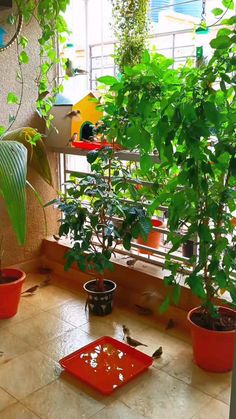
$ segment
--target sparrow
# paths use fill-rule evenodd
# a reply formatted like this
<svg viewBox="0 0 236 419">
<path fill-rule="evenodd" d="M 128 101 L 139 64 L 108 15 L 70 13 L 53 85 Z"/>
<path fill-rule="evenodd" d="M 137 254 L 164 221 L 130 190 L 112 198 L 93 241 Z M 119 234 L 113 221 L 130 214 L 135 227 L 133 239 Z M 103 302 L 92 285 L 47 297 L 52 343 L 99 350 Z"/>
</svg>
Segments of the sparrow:
<svg viewBox="0 0 236 419">
<path fill-rule="evenodd" d="M 32 295 L 30 296 L 34 295 L 37 290 L 38 290 L 39 286 L 40 285 L 37 285 L 33 286 L 26 290 L 21 293 L 21 294 L 25 296 L 28 295 Z"/>
<path fill-rule="evenodd" d="M 137 312 L 142 315 L 151 315 L 153 312 L 150 308 L 146 307 L 136 304 L 134 306 Z"/>
<path fill-rule="evenodd" d="M 123 339 L 125 339 L 125 337 L 130 336 L 130 331 L 128 327 L 124 325 L 123 324 L 122 328 L 124 336 Z"/>
<path fill-rule="evenodd" d="M 161 345 L 152 355 L 152 358 L 155 359 L 156 359 L 160 358 L 163 353 L 163 350 Z"/>
<path fill-rule="evenodd" d="M 27 289 L 21 293 L 24 296 L 33 296 L 39 288 L 42 288 L 48 285 L 49 285 L 50 279 L 51 278 L 46 278 L 46 279 L 39 284 L 38 284 Z"/>
<path fill-rule="evenodd" d="M 85 70 L 77 68 L 73 68 L 73 66 L 72 61 L 68 58 L 66 61 L 65 65 L 66 67 L 65 71 L 67 76 L 70 77 L 74 77 L 80 75 L 85 75 L 89 73 Z"/>
<path fill-rule="evenodd" d="M 79 117 L 79 116 L 81 112 L 78 110 L 72 110 L 72 111 L 66 114 L 65 117 L 73 118 L 74 117 Z"/>
<path fill-rule="evenodd" d="M 148 345 L 142 343 L 132 338 L 128 335 L 126 337 L 126 341 L 128 344 L 129 345 L 133 347 L 142 346 L 143 346 L 147 347 Z"/>
<path fill-rule="evenodd" d="M 133 267 L 137 261 L 136 259 L 129 259 L 131 260 L 127 260 L 126 263 L 128 266 Z"/>
<path fill-rule="evenodd" d="M 46 90 L 46 91 L 40 93 L 38 96 L 37 100 L 39 101 L 44 99 L 50 92 Z"/>
<path fill-rule="evenodd" d="M 166 330 L 171 329 L 175 327 L 175 321 L 174 323 L 173 319 L 170 318 L 167 323 L 165 328 Z"/>
</svg>

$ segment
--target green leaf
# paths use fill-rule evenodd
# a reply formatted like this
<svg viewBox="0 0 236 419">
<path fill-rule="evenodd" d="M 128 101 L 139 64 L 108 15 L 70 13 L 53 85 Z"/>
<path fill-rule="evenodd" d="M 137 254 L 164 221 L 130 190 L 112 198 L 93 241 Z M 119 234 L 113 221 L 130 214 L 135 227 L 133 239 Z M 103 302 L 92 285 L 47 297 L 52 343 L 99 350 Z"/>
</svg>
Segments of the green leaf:
<svg viewBox="0 0 236 419">
<path fill-rule="evenodd" d="M 232 42 L 230 38 L 227 36 L 225 35 L 214 38 L 210 43 L 210 46 L 214 49 L 224 49 L 229 48 Z"/>
<path fill-rule="evenodd" d="M 14 230 L 20 245 L 24 244 L 26 232 L 26 184 L 27 162 L 27 150 L 23 145 L 13 141 L 5 142 L 0 140 L 0 189 Z"/>
<path fill-rule="evenodd" d="M 131 241 L 132 237 L 130 233 L 126 233 L 123 239 L 123 245 L 126 250 L 130 250 L 131 248 Z"/>
<path fill-rule="evenodd" d="M 176 283 L 173 287 L 173 291 L 172 295 L 173 301 L 175 305 L 179 305 L 178 304 L 180 300 L 181 292 L 181 287 L 180 285 Z"/>
<path fill-rule="evenodd" d="M 21 47 L 25 49 L 27 47 L 28 43 L 28 39 L 26 37 L 22 36 L 20 39 L 20 45 L 23 46 Z"/>
<path fill-rule="evenodd" d="M 171 297 L 167 296 L 166 297 L 159 307 L 159 312 L 160 314 L 164 314 L 168 309 L 170 305 L 170 298 Z"/>
<path fill-rule="evenodd" d="M 28 54 L 24 51 L 22 51 L 19 56 L 19 61 L 23 64 L 28 64 L 29 60 L 29 58 Z"/>
<path fill-rule="evenodd" d="M 118 81 L 115 77 L 111 76 L 107 75 L 109 76 L 104 76 L 97 78 L 97 81 L 106 85 L 111 86 L 118 82 Z"/>
<path fill-rule="evenodd" d="M 34 129 L 30 127 L 25 127 L 10 131 L 3 135 L 2 139 L 5 141 L 16 141 L 24 145 L 28 152 L 28 165 L 36 171 L 41 177 L 41 178 L 51 186 L 53 185 L 52 179 L 52 175 L 49 162 L 47 156 L 46 148 L 42 139 L 42 135 L 40 134 Z"/>
<path fill-rule="evenodd" d="M 145 154 L 141 156 L 140 160 L 140 164 L 141 170 L 145 173 L 147 173 L 153 165 L 153 162 L 151 158 L 148 154 Z"/>
<path fill-rule="evenodd" d="M 223 12 L 224 11 L 220 8 L 214 8 L 212 11 L 212 13 L 216 16 L 220 16 Z"/>
<path fill-rule="evenodd" d="M 92 150 L 94 151 L 90 151 L 87 155 L 87 159 L 88 163 L 92 164 L 98 157 L 99 152 L 97 151 L 99 150 Z"/>
<path fill-rule="evenodd" d="M 141 236 L 144 241 L 147 241 L 148 236 L 152 230 L 152 223 L 150 219 L 148 218 L 141 218 L 138 223 L 139 224 L 140 232 Z"/>
<path fill-rule="evenodd" d="M 217 124 L 219 121 L 219 113 L 214 103 L 207 101 L 204 103 L 204 107 L 206 115 L 210 122 L 214 123 L 212 124 Z"/>
<path fill-rule="evenodd" d="M 222 3 L 225 8 L 232 10 L 234 10 L 234 0 L 222 0 Z"/>
<path fill-rule="evenodd" d="M 7 96 L 7 103 L 10 104 L 17 104 L 19 103 L 19 99 L 13 92 L 9 92 Z"/>
</svg>

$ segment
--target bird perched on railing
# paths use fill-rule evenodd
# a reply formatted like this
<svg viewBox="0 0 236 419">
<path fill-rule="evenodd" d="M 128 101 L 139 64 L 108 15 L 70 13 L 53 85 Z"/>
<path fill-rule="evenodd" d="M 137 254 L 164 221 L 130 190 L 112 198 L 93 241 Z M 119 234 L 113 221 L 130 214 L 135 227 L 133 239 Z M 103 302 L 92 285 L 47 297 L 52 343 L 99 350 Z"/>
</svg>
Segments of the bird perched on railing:
<svg viewBox="0 0 236 419">
<path fill-rule="evenodd" d="M 89 73 L 85 70 L 77 68 L 73 68 L 73 65 L 71 60 L 69 59 L 67 59 L 65 63 L 66 70 L 65 71 L 67 76 L 70 77 L 74 77 L 80 75 L 86 75 Z"/>
</svg>

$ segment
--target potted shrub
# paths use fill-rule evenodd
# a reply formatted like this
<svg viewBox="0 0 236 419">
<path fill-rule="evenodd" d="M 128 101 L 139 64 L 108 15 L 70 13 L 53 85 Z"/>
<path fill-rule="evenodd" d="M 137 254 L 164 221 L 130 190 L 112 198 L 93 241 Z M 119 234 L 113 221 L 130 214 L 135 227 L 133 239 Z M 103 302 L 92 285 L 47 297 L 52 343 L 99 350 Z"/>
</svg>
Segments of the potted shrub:
<svg viewBox="0 0 236 419">
<path fill-rule="evenodd" d="M 200 299 L 201 305 L 189 313 L 188 317 L 192 330 L 194 357 L 198 365 L 210 371 L 227 371 L 232 368 L 235 330 L 236 282 L 235 278 L 236 262 L 235 230 L 232 221 L 235 205 L 236 159 L 235 136 L 235 114 L 236 110 L 235 91 L 235 29 L 236 17 L 222 21 L 228 28 L 221 28 L 211 43 L 213 54 L 209 62 L 200 68 L 185 67 L 176 70 L 170 69 L 171 61 L 158 55 L 151 56 L 148 52 L 144 53 L 142 62 L 137 66 L 125 68 L 122 78 L 113 82 L 109 89 L 109 100 L 104 105 L 106 116 L 104 121 L 108 131 L 126 148 L 140 150 L 143 171 L 154 164 L 148 155 L 156 146 L 160 159 L 159 172 L 171 172 L 174 176 L 167 176 L 167 182 L 161 185 L 150 207 L 151 212 L 161 205 L 168 205 L 168 226 L 170 230 L 168 241 L 172 246 L 166 261 L 166 267 L 170 269 L 170 274 L 163 281 L 171 290 L 160 308 L 162 312 L 167 309 L 172 300 L 176 305 L 180 299 L 181 289 L 177 273 L 182 268 L 171 261 L 171 252 L 177 250 L 193 236 L 197 235 L 198 249 L 197 255 L 192 256 L 193 270 L 185 279 L 193 294 Z M 220 303 L 215 297 L 229 297 Z M 181 235 L 183 225 L 186 229 L 186 235 Z"/>
<path fill-rule="evenodd" d="M 137 238 L 140 233 L 145 240 L 151 229 L 151 220 L 146 217 L 145 212 L 140 205 L 122 203 L 121 199 L 124 193 L 130 189 L 135 192 L 131 176 L 127 170 L 114 155 L 113 147 L 104 147 L 99 150 L 89 152 L 87 156 L 88 161 L 91 165 L 91 174 L 84 177 L 73 175 L 67 185 L 66 193 L 62 195 L 56 202 L 63 215 L 59 231 L 60 237 L 69 235 L 72 246 L 66 253 L 65 270 L 69 269 L 73 263 L 76 263 L 80 270 L 87 272 L 95 278 L 85 284 L 84 288 L 88 294 L 88 305 L 90 312 L 96 315 L 107 315 L 112 311 L 113 297 L 116 285 L 113 281 L 106 279 L 107 271 L 113 269 L 111 257 L 115 255 L 116 247 L 123 245 L 126 249 L 130 249 L 132 237 Z M 116 218 L 123 220 L 117 224 Z"/>
<path fill-rule="evenodd" d="M 44 57 L 36 71 L 35 79 L 38 95 L 35 105 L 39 116 L 45 120 L 48 127 L 52 121 L 49 112 L 53 104 L 56 94 L 62 90 L 62 85 L 55 85 L 52 75 L 54 69 L 58 64 L 59 60 L 55 51 L 54 35 L 58 35 L 57 40 L 64 42 L 63 35 L 68 32 L 67 27 L 62 15 L 70 1 L 66 0 L 55 8 L 52 1 L 39 1 L 34 3 L 21 1 L 13 1 L 13 7 L 6 18 L 6 22 L 18 28 L 12 39 L 7 45 L 0 48 L 0 54 L 6 54 L 10 46 L 16 43 L 16 78 L 19 82 L 20 88 L 19 97 L 11 90 L 7 96 L 7 102 L 11 107 L 15 106 L 15 114 L 9 113 L 9 124 L 5 127 L 0 125 L 0 195 L 3 199 L 19 244 L 24 245 L 26 233 L 26 189 L 27 185 L 31 187 L 42 206 L 41 198 L 26 179 L 27 171 L 27 163 L 50 185 L 52 185 L 52 178 L 42 137 L 35 129 L 27 127 L 11 131 L 16 120 L 23 102 L 25 79 L 23 68 L 29 62 L 28 49 L 29 40 L 20 34 L 20 30 L 23 23 L 27 25 L 32 18 L 39 25 L 40 35 L 38 40 L 39 56 Z M 0 268 L 0 318 L 11 317 L 16 313 L 25 274 L 19 270 L 6 269 Z"/>
</svg>

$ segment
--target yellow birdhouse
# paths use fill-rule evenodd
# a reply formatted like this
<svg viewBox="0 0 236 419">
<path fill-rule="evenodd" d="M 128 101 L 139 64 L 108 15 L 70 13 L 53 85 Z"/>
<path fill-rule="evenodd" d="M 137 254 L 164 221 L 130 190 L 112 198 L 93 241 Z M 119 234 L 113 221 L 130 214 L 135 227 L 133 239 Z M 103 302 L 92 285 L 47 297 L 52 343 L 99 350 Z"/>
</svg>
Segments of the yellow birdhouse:
<svg viewBox="0 0 236 419">
<path fill-rule="evenodd" d="M 79 142 L 83 143 L 84 141 L 88 142 L 93 135 L 92 126 L 96 124 L 102 117 L 103 113 L 97 109 L 97 103 L 90 101 L 91 98 L 97 98 L 96 93 L 89 91 L 80 96 L 74 104 L 63 96 L 59 95 L 56 102 L 51 111 L 53 117 L 53 125 L 57 129 L 51 128 L 47 133 L 47 144 L 54 148 L 59 148 L 68 146 L 75 145 Z"/>
</svg>

